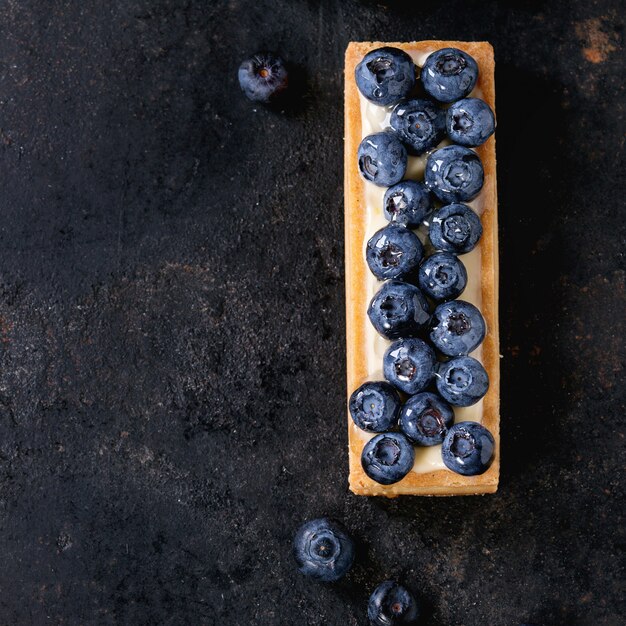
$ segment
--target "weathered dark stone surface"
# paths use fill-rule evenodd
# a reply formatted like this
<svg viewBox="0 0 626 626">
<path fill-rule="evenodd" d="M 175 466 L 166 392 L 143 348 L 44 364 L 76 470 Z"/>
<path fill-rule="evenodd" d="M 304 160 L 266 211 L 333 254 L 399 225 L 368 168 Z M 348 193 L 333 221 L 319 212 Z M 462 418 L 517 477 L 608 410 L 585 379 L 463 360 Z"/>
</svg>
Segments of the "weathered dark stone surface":
<svg viewBox="0 0 626 626">
<path fill-rule="evenodd" d="M 617 626 L 623 624 L 624 604 L 619 552 L 624 540 L 620 453 L 624 450 L 624 119 L 621 1 L 399 2 L 119 0 L 26 1 L 0 3 L 0 547 L 0 623 L 6 624 L 364 625 L 366 597 L 380 580 L 395 575 L 420 594 L 428 606 L 427 625 L 504 626 L 532 621 L 552 626 Z M 349 496 L 346 484 L 342 181 L 342 67 L 344 46 L 351 39 L 407 40 L 432 38 L 491 39 L 497 53 L 499 180 L 502 270 L 501 294 L 503 475 L 499 495 L 481 498 L 380 500 Z M 338 586 L 313 585 L 296 574 L 290 554 L 290 539 L 301 521 L 323 513 L 342 520 L 360 542 L 362 554 L 349 578 Z M 270 46 L 297 66 L 307 82 L 301 98 L 282 112 L 255 107 L 240 94 L 235 71 L 244 56 Z"/>
</svg>

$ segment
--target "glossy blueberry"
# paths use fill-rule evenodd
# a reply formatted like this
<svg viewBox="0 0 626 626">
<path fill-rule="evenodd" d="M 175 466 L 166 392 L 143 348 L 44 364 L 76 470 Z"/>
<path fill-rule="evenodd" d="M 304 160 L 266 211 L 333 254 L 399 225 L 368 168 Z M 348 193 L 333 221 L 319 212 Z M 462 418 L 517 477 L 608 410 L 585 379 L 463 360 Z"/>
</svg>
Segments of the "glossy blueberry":
<svg viewBox="0 0 626 626">
<path fill-rule="evenodd" d="M 420 99 L 413 99 L 399 102 L 393 110 L 390 119 L 390 125 L 404 144 L 410 154 L 420 155 L 439 144 L 446 134 L 446 113 L 430 100 Z"/>
<path fill-rule="evenodd" d="M 366 247 L 366 258 L 369 268 L 376 277 L 382 280 L 406 277 L 416 273 L 423 255 L 423 247 L 418 237 L 410 230 L 402 226 L 391 224 L 376 232 L 369 240 Z"/>
<path fill-rule="evenodd" d="M 450 103 L 465 97 L 471 92 L 475 85 L 478 77 L 478 67 L 476 62 L 470 55 L 456 48 L 444 48 L 430 54 L 426 60 L 422 68 L 420 77 L 425 90 L 431 97 L 440 102 Z"/>
<path fill-rule="evenodd" d="M 238 71 L 238 77 L 241 89 L 250 100 L 267 103 L 273 100 L 285 91 L 288 85 L 288 73 L 283 60 L 272 52 L 261 52 L 242 62 Z"/>
<path fill-rule="evenodd" d="M 436 252 L 421 263 L 418 276 L 418 283 L 424 294 L 436 301 L 450 300 L 458 297 L 466 287 L 467 281 L 467 271 L 461 260 L 453 254 L 448 252 Z"/>
<path fill-rule="evenodd" d="M 454 420 L 454 413 L 452 407 L 438 395 L 430 392 L 423 392 L 410 397 L 402 408 L 400 415 L 400 427 L 403 433 L 414 443 L 421 446 L 431 446 L 441 444 Z"/>
<path fill-rule="evenodd" d="M 478 347 L 485 337 L 486 331 L 486 325 L 483 317 L 478 308 L 472 304 L 461 300 L 450 301 L 438 305 L 432 315 L 429 337 L 436 349 L 448 356 L 456 356 L 467 355 Z"/>
<path fill-rule="evenodd" d="M 455 143 L 469 147 L 481 146 L 495 131 L 495 117 L 489 105 L 481 99 L 475 98 L 466 98 L 451 105 L 446 114 L 446 127 L 449 138 Z"/>
<path fill-rule="evenodd" d="M 324 582 L 334 582 L 344 576 L 351 568 L 354 558 L 354 543 L 341 525 L 327 518 L 321 518 L 309 521 L 300 527 L 295 536 L 293 546 L 293 554 L 300 572 L 305 575 Z"/>
<path fill-rule="evenodd" d="M 425 172 L 425 184 L 442 202 L 447 203 L 469 201 L 476 197 L 482 188 L 484 181 L 484 173 L 481 161 L 476 152 L 461 146 L 452 145 L 440 149 L 430 154 L 427 160 Z"/>
<path fill-rule="evenodd" d="M 405 147 L 393 133 L 386 131 L 366 136 L 360 143 L 358 151 L 358 164 L 360 172 L 365 179 L 379 186 L 387 187 L 398 183 L 404 176 L 407 164 L 407 153 Z"/>
<path fill-rule="evenodd" d="M 380 584 L 371 595 L 368 604 L 368 617 L 372 626 L 413 626 L 417 624 L 420 616 L 419 606 L 413 595 L 403 586 L 392 580 L 388 580 Z"/>
<path fill-rule="evenodd" d="M 414 460 L 414 448 L 403 433 L 395 432 L 389 432 L 377 435 L 366 443 L 363 449 L 361 457 L 361 462 L 364 472 L 373 480 L 384 485 L 396 483 L 406 476 L 413 466 Z"/>
<path fill-rule="evenodd" d="M 369 52 L 357 66 L 355 70 L 355 78 L 358 89 L 365 98 L 380 106 L 394 104 L 409 94 L 416 81 L 416 68 L 410 56 L 402 50 L 391 47 L 385 47 Z"/>
<path fill-rule="evenodd" d="M 482 234 L 482 226 L 479 218 L 473 210 L 464 204 L 454 203 L 442 207 L 436 210 L 430 218 L 429 237 L 432 244 L 437 250 L 447 251 L 459 254 L 464 254 L 474 249 Z"/>
<path fill-rule="evenodd" d="M 489 385 L 488 375 L 481 363 L 469 355 L 451 358 L 448 362 L 439 364 L 436 376 L 436 384 L 439 394 L 453 406 L 470 406 L 479 401 L 487 392 Z"/>
<path fill-rule="evenodd" d="M 389 339 L 414 336 L 427 325 L 430 319 L 429 305 L 426 299 L 418 288 L 410 284 L 395 280 L 384 283 L 379 291 L 375 295 L 368 306 L 368 315 L 372 324 L 379 334 Z"/>
<path fill-rule="evenodd" d="M 383 203 L 384 216 L 388 221 L 416 229 L 433 209 L 433 202 L 431 194 L 423 183 L 411 180 L 404 180 L 390 187 L 385 193 Z"/>
<path fill-rule="evenodd" d="M 407 338 L 398 340 L 391 344 L 384 354 L 383 363 L 383 372 L 386 379 L 398 389 L 410 395 L 423 391 L 433 381 L 436 361 L 434 352 L 430 346 L 420 339 L 414 338 Z"/>
<path fill-rule="evenodd" d="M 449 429 L 442 446 L 442 458 L 445 465 L 451 470 L 459 474 L 469 476 L 483 474 L 490 466 L 493 460 L 495 443 L 493 436 L 485 427 L 476 422 L 467 421 L 455 424 Z"/>
<path fill-rule="evenodd" d="M 379 433 L 389 431 L 397 424 L 401 403 L 401 399 L 397 390 L 387 382 L 366 382 L 353 392 L 349 401 L 349 410 L 355 425 L 365 431 Z"/>
</svg>

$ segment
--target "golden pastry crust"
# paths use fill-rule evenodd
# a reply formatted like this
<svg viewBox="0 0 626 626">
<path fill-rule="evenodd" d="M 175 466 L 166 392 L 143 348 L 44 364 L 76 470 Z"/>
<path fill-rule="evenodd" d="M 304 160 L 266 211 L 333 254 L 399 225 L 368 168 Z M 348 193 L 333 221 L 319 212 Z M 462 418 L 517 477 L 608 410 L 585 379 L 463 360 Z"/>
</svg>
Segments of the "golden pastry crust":
<svg viewBox="0 0 626 626">
<path fill-rule="evenodd" d="M 483 233 L 479 246 L 481 253 L 481 286 L 482 300 L 481 311 L 487 323 L 488 332 L 483 344 L 483 364 L 489 375 L 490 387 L 483 401 L 483 423 L 493 434 L 496 444 L 494 462 L 487 472 L 479 476 L 465 477 L 448 470 L 439 470 L 427 473 L 410 472 L 401 482 L 386 486 L 376 483 L 363 472 L 360 459 L 364 443 L 348 414 L 350 490 L 357 495 L 379 495 L 389 497 L 401 495 L 463 495 L 491 493 L 497 491 L 500 458 L 499 415 L 500 382 L 499 377 L 498 278 L 498 244 L 495 139 L 491 136 L 477 151 L 484 166 L 485 181 L 481 196 L 484 202 L 484 211 L 481 217 Z M 482 96 L 495 112 L 494 58 L 492 46 L 486 42 L 424 41 L 409 43 L 353 42 L 348 45 L 345 58 L 345 145 L 344 168 L 345 194 L 345 230 L 347 358 L 347 374 L 348 396 L 367 378 L 364 327 L 367 322 L 366 277 L 368 270 L 363 251 L 365 236 L 365 183 L 358 170 L 356 154 L 362 137 L 359 93 L 354 78 L 355 67 L 368 51 L 384 46 L 393 46 L 410 52 L 427 53 L 445 47 L 455 47 L 465 51 L 476 60 L 479 68 L 478 88 L 482 91 Z"/>
</svg>

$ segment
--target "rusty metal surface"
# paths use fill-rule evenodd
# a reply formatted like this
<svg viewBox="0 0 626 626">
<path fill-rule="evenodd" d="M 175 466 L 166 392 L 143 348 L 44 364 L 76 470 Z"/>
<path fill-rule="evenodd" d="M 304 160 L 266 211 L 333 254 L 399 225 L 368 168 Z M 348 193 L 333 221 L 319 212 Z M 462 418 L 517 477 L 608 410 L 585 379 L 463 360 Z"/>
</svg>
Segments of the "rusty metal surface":
<svg viewBox="0 0 626 626">
<path fill-rule="evenodd" d="M 364 625 L 367 595 L 384 577 L 400 577 L 425 601 L 428 625 L 618 626 L 624 613 L 618 554 L 623 542 L 621 464 L 624 405 L 624 178 L 623 9 L 618 1 L 494 2 L 308 2 L 68 1 L 0 3 L 0 623 L 7 624 L 221 624 Z M 342 168 L 342 54 L 348 40 L 433 39 L 489 39 L 496 46 L 500 209 L 503 469 L 500 492 L 491 498 L 361 500 L 347 493 L 344 378 Z M 362 551 L 349 578 L 335 587 L 312 584 L 295 573 L 290 541 L 301 521 L 322 514 L 337 517 L 352 531 Z M 303 88 L 284 110 L 271 111 L 245 101 L 236 82 L 237 65 L 246 55 L 271 46 L 295 64 Z"/>
</svg>

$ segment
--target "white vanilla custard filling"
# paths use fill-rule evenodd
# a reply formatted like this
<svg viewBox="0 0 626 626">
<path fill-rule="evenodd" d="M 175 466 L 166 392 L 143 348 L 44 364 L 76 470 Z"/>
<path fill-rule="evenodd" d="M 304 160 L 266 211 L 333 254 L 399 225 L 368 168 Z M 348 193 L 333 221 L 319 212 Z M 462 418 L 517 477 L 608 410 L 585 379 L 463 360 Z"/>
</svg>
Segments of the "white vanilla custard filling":
<svg viewBox="0 0 626 626">
<path fill-rule="evenodd" d="M 366 356 L 367 380 L 384 380 L 382 365 L 384 353 L 391 342 L 379 335 L 365 315 L 364 340 L 366 344 Z M 363 244 L 364 257 L 366 243 L 375 232 L 388 224 L 383 213 L 383 199 L 386 189 L 365 181 L 365 201 L 366 235 Z M 480 242 L 473 251 L 460 257 L 466 268 L 468 277 L 467 286 L 459 298 L 469 302 L 481 309 L 481 246 Z M 359 94 L 360 101 L 362 132 L 363 137 L 389 128 L 389 122 L 392 106 L 383 107 L 373 104 Z M 441 456 L 441 445 L 427 447 L 415 446 L 414 472 L 423 473 L 442 469 L 446 469 Z M 483 400 L 469 407 L 454 407 L 455 422 L 466 421 L 482 422 L 483 412 Z M 423 181 L 427 155 L 417 156 L 409 156 L 405 178 Z M 382 284 L 372 273 L 368 271 L 365 285 L 367 303 L 371 300 Z M 351 420 L 351 427 L 365 443 L 376 434 L 359 429 Z M 482 192 L 472 202 L 466 203 L 478 214 L 482 214 Z M 421 68 L 430 52 L 421 54 L 413 53 L 411 55 L 416 65 Z M 427 228 L 421 227 L 416 233 L 425 244 L 427 238 Z M 482 363 L 482 345 L 470 354 Z M 469 96 L 480 97 L 480 90 L 476 89 Z M 445 140 L 437 147 L 443 147 L 451 142 Z"/>
</svg>

